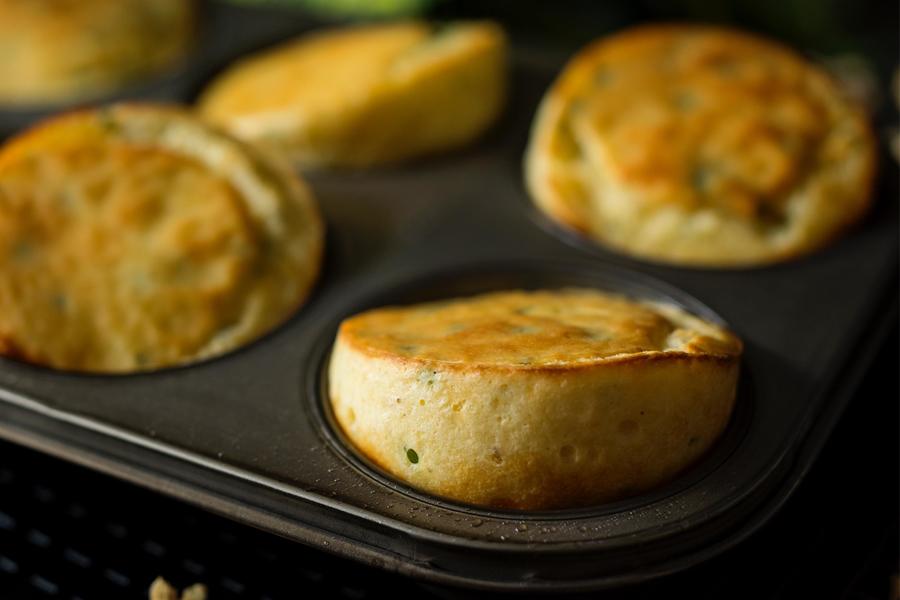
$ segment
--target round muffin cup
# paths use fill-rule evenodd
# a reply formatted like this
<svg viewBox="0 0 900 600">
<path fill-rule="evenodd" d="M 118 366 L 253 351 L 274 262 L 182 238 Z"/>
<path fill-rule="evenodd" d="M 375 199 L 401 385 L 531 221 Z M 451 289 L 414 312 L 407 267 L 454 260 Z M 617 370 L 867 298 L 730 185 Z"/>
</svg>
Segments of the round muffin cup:
<svg viewBox="0 0 900 600">
<path fill-rule="evenodd" d="M 340 425 L 329 397 L 328 372 L 337 326 L 334 322 L 317 346 L 318 350 L 308 375 L 312 387 L 309 396 L 313 401 L 312 412 L 324 436 L 346 461 L 382 485 L 425 502 L 444 507 L 462 508 L 476 514 L 544 518 L 568 518 L 624 510 L 668 496 L 695 484 L 718 467 L 738 444 L 749 421 L 749 381 L 743 370 L 738 381 L 738 391 L 730 419 L 722 432 L 698 458 L 661 481 L 658 485 L 585 503 L 550 508 L 524 509 L 500 502 L 492 505 L 473 504 L 437 495 L 400 480 L 375 462 L 352 441 Z M 696 300 L 660 282 L 623 269 L 605 266 L 600 270 L 561 264 L 526 263 L 513 265 L 478 267 L 418 277 L 385 293 L 377 294 L 363 301 L 351 314 L 384 305 L 403 305 L 510 289 L 549 289 L 571 287 L 590 288 L 640 299 L 669 303 L 718 325 L 723 325 L 722 319 Z M 422 449 L 413 448 L 411 462 L 424 459 L 418 455 Z M 561 450 L 567 447 L 561 441 Z"/>
</svg>

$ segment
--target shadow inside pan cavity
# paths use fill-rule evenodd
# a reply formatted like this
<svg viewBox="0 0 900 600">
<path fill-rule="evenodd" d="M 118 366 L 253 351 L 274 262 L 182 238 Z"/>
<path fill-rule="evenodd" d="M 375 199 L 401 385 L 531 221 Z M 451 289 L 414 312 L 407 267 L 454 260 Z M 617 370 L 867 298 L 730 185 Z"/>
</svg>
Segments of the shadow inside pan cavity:
<svg viewBox="0 0 900 600">
<path fill-rule="evenodd" d="M 313 355 L 315 372 L 309 396 L 313 404 L 313 415 L 325 437 L 340 456 L 374 482 L 415 501 L 479 517 L 505 519 L 565 519 L 600 516 L 630 510 L 660 501 L 699 483 L 724 463 L 742 441 L 752 417 L 752 389 L 749 375 L 743 363 L 736 404 L 726 429 L 713 446 L 699 459 L 669 481 L 651 490 L 624 499 L 595 506 L 537 511 L 498 509 L 472 505 L 436 496 L 414 488 L 378 467 L 357 450 L 338 425 L 328 400 L 328 363 L 333 340 L 340 320 L 371 308 L 390 305 L 406 305 L 468 296 L 497 291 L 520 289 L 529 290 L 571 288 L 591 288 L 641 299 L 671 303 L 710 321 L 724 325 L 724 321 L 713 311 L 694 298 L 667 284 L 635 272 L 610 265 L 527 261 L 456 269 L 422 276 L 399 284 L 358 302 L 327 327 Z M 561 461 L 571 463 L 592 458 L 572 445 L 562 444 L 557 450 Z M 640 435 L 640 423 L 627 419 L 618 424 L 617 431 L 624 436 Z M 504 457 L 499 448 L 491 458 L 498 465 L 503 465 Z"/>
</svg>

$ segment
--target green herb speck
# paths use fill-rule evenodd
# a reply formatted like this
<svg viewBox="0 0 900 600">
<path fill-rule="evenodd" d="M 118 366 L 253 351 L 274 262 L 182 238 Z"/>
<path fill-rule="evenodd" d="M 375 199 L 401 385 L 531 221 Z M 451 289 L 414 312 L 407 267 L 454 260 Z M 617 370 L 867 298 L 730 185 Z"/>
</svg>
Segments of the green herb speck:
<svg viewBox="0 0 900 600">
<path fill-rule="evenodd" d="M 12 245 L 12 259 L 19 261 L 23 261 L 29 259 L 34 253 L 34 246 L 27 241 L 21 240 Z"/>
<path fill-rule="evenodd" d="M 567 116 L 559 121 L 557 128 L 557 152 L 562 159 L 579 159 L 582 155 L 582 150 L 580 145 L 574 135 L 570 121 L 570 117 Z"/>
<path fill-rule="evenodd" d="M 406 450 L 406 456 L 410 463 L 415 464 L 419 463 L 419 459 L 418 455 L 414 449 L 410 448 Z"/>
<path fill-rule="evenodd" d="M 612 72 L 609 68 L 605 67 L 599 67 L 595 73 L 594 78 L 594 82 L 598 87 L 602 87 L 607 85 L 612 82 L 613 78 Z"/>
<path fill-rule="evenodd" d="M 680 91 L 674 96 L 673 102 L 676 108 L 683 111 L 691 110 L 696 106 L 697 100 L 695 96 L 689 92 L 685 91 Z"/>
<path fill-rule="evenodd" d="M 711 169 L 704 165 L 698 165 L 693 170 L 691 174 L 691 184 L 695 191 L 703 193 L 710 184 L 712 180 L 713 174 Z"/>
<path fill-rule="evenodd" d="M 714 65 L 714 69 L 720 76 L 727 77 L 731 77 L 735 75 L 737 70 L 737 66 L 734 62 L 725 60 L 721 60 Z"/>
<path fill-rule="evenodd" d="M 100 125 L 106 132 L 113 134 L 118 133 L 119 129 L 119 124 L 113 114 L 111 109 L 107 108 L 103 108 L 97 111 L 96 115 Z"/>
<path fill-rule="evenodd" d="M 511 331 L 512 333 L 521 334 L 537 334 L 541 332 L 541 330 L 539 327 L 531 326 L 518 326 L 512 328 Z"/>
<path fill-rule="evenodd" d="M 445 35 L 455 29 L 455 24 L 446 22 L 436 22 L 431 24 L 431 28 L 432 38 Z"/>
<path fill-rule="evenodd" d="M 54 307 L 55 308 L 60 311 L 65 311 L 68 303 L 67 298 L 64 294 L 60 293 L 56 293 L 51 296 L 51 302 Z"/>
</svg>

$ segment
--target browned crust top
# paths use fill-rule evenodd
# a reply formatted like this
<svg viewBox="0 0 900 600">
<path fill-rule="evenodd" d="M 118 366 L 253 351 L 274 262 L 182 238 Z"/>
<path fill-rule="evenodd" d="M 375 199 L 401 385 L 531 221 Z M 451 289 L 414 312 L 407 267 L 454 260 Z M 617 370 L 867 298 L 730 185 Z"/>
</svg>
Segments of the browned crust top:
<svg viewBox="0 0 900 600">
<path fill-rule="evenodd" d="M 456 370 L 491 370 L 539 373 L 563 373 L 586 369 L 663 361 L 713 361 L 721 363 L 736 363 L 742 351 L 741 341 L 726 330 L 691 316 L 673 307 L 636 302 L 622 297 L 590 290 L 569 289 L 560 291 L 500 292 L 467 298 L 407 307 L 389 307 L 365 312 L 345 320 L 339 330 L 337 340 L 362 354 L 384 360 Z"/>
</svg>

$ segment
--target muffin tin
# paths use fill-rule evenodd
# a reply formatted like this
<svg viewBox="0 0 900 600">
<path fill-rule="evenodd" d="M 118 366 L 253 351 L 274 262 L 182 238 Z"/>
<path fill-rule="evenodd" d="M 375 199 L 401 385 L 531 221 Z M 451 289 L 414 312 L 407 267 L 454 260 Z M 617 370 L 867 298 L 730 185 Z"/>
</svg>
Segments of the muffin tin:
<svg viewBox="0 0 900 600">
<path fill-rule="evenodd" d="M 765 522 L 796 487 L 829 434 L 878 344 L 881 324 L 896 317 L 897 229 L 896 189 L 882 189 L 873 212 L 862 227 L 817 255 L 777 266 L 743 270 L 693 270 L 639 262 L 584 243 L 551 227 L 531 207 L 521 181 L 521 159 L 533 111 L 561 65 L 525 49 L 513 53 L 511 100 L 502 122 L 476 147 L 400 167 L 369 172 L 329 172 L 309 177 L 329 226 L 324 274 L 309 303 L 281 328 L 236 352 L 194 365 L 144 374 L 109 376 L 71 375 L 0 358 L 0 436 L 80 462 L 295 540 L 388 569 L 435 581 L 492 590 L 586 590 L 644 580 L 693 565 L 740 541 Z M 533 287 L 588 286 L 671 301 L 709 319 L 726 322 L 746 343 L 737 408 L 724 437 L 701 462 L 658 490 L 628 500 L 586 509 L 534 512 L 488 510 L 435 498 L 396 481 L 356 454 L 335 427 L 324 398 L 325 364 L 339 320 L 364 308 L 515 287 Z M 206 35 L 183 89 L 158 89 L 152 94 L 189 100 L 207 77 L 238 54 L 309 26 L 297 17 L 209 5 Z M 896 172 L 886 164 L 885 184 L 896 184 Z"/>
</svg>

